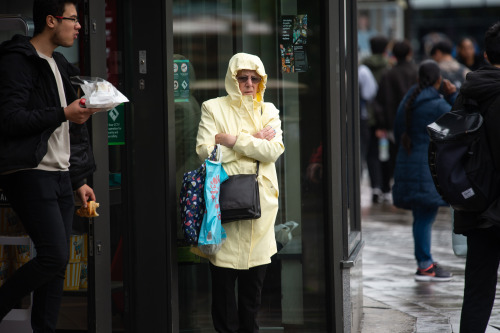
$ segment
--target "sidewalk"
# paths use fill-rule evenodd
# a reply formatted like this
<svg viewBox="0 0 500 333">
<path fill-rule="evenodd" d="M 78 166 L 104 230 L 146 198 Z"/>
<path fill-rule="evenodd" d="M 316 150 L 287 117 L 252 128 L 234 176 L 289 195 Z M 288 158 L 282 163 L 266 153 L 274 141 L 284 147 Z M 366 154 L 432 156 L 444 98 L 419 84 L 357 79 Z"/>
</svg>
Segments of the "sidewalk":
<svg viewBox="0 0 500 333">
<path fill-rule="evenodd" d="M 417 268 L 413 254 L 412 217 L 410 212 L 394 208 L 390 203 L 371 205 L 370 189 L 363 188 L 362 193 L 362 233 L 365 244 L 363 252 L 363 291 L 364 295 L 363 318 L 361 333 L 378 333 L 382 332 L 407 333 L 415 333 L 459 332 L 459 327 L 464 281 L 465 258 L 456 257 L 452 249 L 450 213 L 447 208 L 441 208 L 433 228 L 432 249 L 433 258 L 453 273 L 454 279 L 449 282 L 414 282 L 414 274 Z M 500 332 L 500 308 L 499 295 L 497 286 L 497 300 L 486 333 Z"/>
</svg>

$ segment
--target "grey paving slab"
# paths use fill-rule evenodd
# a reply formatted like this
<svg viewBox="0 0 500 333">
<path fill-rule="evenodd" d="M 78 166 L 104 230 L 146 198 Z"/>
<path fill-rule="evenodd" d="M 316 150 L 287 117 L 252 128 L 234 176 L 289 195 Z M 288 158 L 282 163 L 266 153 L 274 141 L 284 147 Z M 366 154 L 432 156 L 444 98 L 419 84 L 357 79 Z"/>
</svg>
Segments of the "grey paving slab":
<svg viewBox="0 0 500 333">
<path fill-rule="evenodd" d="M 459 332 L 459 327 L 464 281 L 465 258 L 455 256 L 452 249 L 451 217 L 449 209 L 441 208 L 433 227 L 432 244 L 433 257 L 445 268 L 454 274 L 454 279 L 449 282 L 415 282 L 414 277 L 417 268 L 413 253 L 412 219 L 411 212 L 397 209 L 389 203 L 372 205 L 370 201 L 371 197 L 370 190 L 363 186 L 361 194 L 363 238 L 365 242 L 363 253 L 363 275 L 364 313 L 361 333 L 383 332 L 442 333 Z M 497 288 L 497 298 L 486 333 L 500 333 L 500 288 Z"/>
</svg>

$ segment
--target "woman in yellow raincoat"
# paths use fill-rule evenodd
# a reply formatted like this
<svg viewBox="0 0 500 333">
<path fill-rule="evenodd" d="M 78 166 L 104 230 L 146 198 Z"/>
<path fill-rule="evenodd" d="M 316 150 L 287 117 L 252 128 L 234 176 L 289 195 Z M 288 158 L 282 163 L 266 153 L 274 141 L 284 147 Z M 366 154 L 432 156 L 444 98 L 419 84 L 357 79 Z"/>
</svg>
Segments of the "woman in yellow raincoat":
<svg viewBox="0 0 500 333">
<path fill-rule="evenodd" d="M 263 98 L 266 86 L 267 78 L 263 64 L 259 57 L 244 53 L 238 53 L 230 59 L 225 81 L 225 87 L 228 95 L 206 101 L 202 106 L 202 115 L 198 131 L 196 151 L 199 157 L 203 160 L 207 158 L 217 144 L 221 144 L 223 166 L 228 175 L 256 173 L 257 161 L 260 162 L 258 179 L 260 192 L 261 218 L 254 220 L 235 221 L 223 225 L 228 237 L 219 252 L 209 257 L 212 276 L 212 315 L 214 326 L 217 332 L 258 332 L 256 318 L 260 305 L 261 293 L 267 265 L 271 262 L 271 256 L 277 252 L 274 230 L 275 221 L 278 209 L 278 187 L 275 162 L 284 150 L 279 112 L 272 103 L 265 103 Z M 236 278 L 238 281 L 238 304 L 236 304 L 235 289 Z"/>
</svg>

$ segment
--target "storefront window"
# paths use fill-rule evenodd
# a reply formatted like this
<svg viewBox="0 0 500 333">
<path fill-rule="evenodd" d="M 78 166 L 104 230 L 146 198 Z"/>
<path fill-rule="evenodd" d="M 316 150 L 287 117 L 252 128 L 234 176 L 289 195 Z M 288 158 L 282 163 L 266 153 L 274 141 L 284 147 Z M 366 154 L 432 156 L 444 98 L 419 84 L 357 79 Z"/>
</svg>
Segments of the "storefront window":
<svg viewBox="0 0 500 333">
<path fill-rule="evenodd" d="M 261 328 L 271 328 L 288 330 L 306 328 L 310 332 L 324 332 L 327 324 L 326 314 L 325 265 L 325 227 L 326 219 L 324 214 L 325 192 L 323 177 L 324 89 L 324 40 L 322 25 L 321 4 L 302 0 L 251 1 L 235 0 L 231 1 L 175 0 L 173 25 L 174 39 L 174 64 L 187 66 L 188 72 L 182 80 L 187 83 L 175 85 L 175 117 L 177 170 L 176 177 L 178 193 L 183 173 L 197 168 L 201 164 L 194 150 L 202 103 L 209 99 L 226 95 L 224 83 L 228 62 L 233 54 L 243 52 L 259 55 L 264 64 L 269 78 L 264 101 L 273 103 L 280 111 L 284 136 L 285 152 L 276 163 L 280 192 L 280 207 L 276 221 L 277 230 L 285 226 L 294 228 L 288 237 L 277 237 L 279 251 L 273 258 L 266 275 L 259 318 Z M 212 332 L 210 275 L 208 262 L 193 255 L 183 242 L 179 216 L 178 238 L 179 324 L 181 332 Z"/>
</svg>

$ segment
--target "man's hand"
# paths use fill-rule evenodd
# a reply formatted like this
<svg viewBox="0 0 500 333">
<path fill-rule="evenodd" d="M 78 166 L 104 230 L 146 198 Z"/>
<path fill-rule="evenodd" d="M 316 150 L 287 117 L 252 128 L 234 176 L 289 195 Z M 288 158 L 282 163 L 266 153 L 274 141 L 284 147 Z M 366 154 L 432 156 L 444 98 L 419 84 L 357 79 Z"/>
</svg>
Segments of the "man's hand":
<svg viewBox="0 0 500 333">
<path fill-rule="evenodd" d="M 276 131 L 270 126 L 266 126 L 265 128 L 253 135 L 256 138 L 270 141 L 275 137 L 276 133 Z"/>
<path fill-rule="evenodd" d="M 79 124 L 83 124 L 88 120 L 90 116 L 99 111 L 104 110 L 100 108 L 89 108 L 81 107 L 80 103 L 80 99 L 79 98 L 63 109 L 67 120 Z"/>
<path fill-rule="evenodd" d="M 235 145 L 237 138 L 238 137 L 230 134 L 222 133 L 220 133 L 215 135 L 215 142 L 216 144 L 220 144 L 229 148 L 231 148 Z"/>
<path fill-rule="evenodd" d="M 86 208 L 87 206 L 87 201 L 91 200 L 92 201 L 96 201 L 96 198 L 93 189 L 86 184 L 85 184 L 76 190 L 76 193 L 78 197 L 81 201 L 82 203 L 82 207 Z"/>
</svg>

